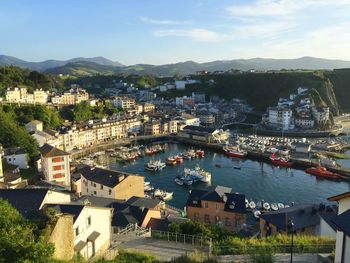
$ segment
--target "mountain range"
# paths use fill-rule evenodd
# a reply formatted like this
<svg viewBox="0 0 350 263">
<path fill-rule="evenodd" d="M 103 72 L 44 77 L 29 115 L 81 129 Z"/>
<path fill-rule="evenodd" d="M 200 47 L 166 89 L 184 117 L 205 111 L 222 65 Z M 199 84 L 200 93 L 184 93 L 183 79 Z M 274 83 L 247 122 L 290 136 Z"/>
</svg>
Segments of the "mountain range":
<svg viewBox="0 0 350 263">
<path fill-rule="evenodd" d="M 80 57 L 67 60 L 48 60 L 40 62 L 29 62 L 13 57 L 4 55 L 0 55 L 0 65 L 12 65 L 33 70 L 55 74 L 66 74 L 78 76 L 86 75 L 126 73 L 133 74 L 152 74 L 160 76 L 171 76 L 175 74 L 185 75 L 203 70 L 212 71 L 224 71 L 232 69 L 245 70 L 255 69 L 258 70 L 302 69 L 309 70 L 323 69 L 327 70 L 341 68 L 350 68 L 350 61 L 340 60 L 334 60 L 311 57 L 303 57 L 295 59 L 280 59 L 258 58 L 246 59 L 220 60 L 203 63 L 198 63 L 193 61 L 189 61 L 171 64 L 158 65 L 144 64 L 139 64 L 127 66 L 115 61 L 110 60 L 103 57 L 98 57 L 88 58 Z"/>
</svg>

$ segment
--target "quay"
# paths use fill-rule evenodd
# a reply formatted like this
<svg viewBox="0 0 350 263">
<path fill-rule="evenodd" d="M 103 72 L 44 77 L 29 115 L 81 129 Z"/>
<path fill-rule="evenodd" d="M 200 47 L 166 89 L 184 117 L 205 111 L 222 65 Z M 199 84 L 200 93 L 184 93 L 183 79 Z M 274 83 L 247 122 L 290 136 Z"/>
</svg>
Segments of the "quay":
<svg viewBox="0 0 350 263">
<path fill-rule="evenodd" d="M 132 138 L 127 138 L 120 140 L 116 140 L 93 146 L 79 150 L 75 150 L 71 152 L 71 159 L 74 160 L 78 159 L 98 151 L 102 151 L 113 148 L 117 146 L 124 146 L 136 144 L 145 144 L 159 142 L 175 142 L 180 143 L 185 145 L 189 145 L 204 149 L 209 149 L 215 152 L 222 153 L 222 148 L 225 144 L 216 143 L 212 143 L 201 141 L 197 141 L 189 138 L 185 138 L 174 135 L 170 135 L 166 135 L 148 136 L 139 136 Z M 294 168 L 304 170 L 307 168 L 316 166 L 317 162 L 313 161 L 310 159 L 291 155 L 290 159 L 294 164 Z M 271 154 L 257 151 L 248 150 L 247 158 L 249 159 L 261 161 L 272 165 L 269 158 Z M 350 169 L 342 167 L 336 167 L 325 165 L 328 170 L 340 174 L 342 179 L 350 180 Z"/>
</svg>

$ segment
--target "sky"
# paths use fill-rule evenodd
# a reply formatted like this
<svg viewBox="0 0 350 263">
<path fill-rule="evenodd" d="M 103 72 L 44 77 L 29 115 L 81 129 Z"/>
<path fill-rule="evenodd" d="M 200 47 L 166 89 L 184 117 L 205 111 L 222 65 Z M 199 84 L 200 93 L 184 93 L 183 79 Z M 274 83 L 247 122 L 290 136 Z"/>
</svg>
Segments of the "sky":
<svg viewBox="0 0 350 263">
<path fill-rule="evenodd" d="M 350 0 L 140 0 L 15 0 L 0 0 L 0 54 L 13 56 L 29 61 L 40 61 L 50 59 L 58 59 L 63 60 L 75 57 L 87 57 L 102 56 L 126 65 L 141 63 L 162 64 L 192 60 L 198 62 L 260 57 L 269 58 L 295 58 L 305 56 L 350 60 Z"/>
</svg>

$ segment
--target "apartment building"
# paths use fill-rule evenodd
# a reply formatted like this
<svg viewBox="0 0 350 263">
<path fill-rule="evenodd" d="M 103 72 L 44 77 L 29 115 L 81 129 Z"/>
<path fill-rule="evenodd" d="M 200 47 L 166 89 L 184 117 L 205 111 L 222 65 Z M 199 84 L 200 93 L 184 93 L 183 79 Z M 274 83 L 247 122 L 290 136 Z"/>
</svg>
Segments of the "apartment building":
<svg viewBox="0 0 350 263">
<path fill-rule="evenodd" d="M 240 229 L 242 225 L 246 223 L 246 216 L 245 195 L 232 193 L 230 188 L 218 186 L 213 190 L 206 190 L 192 189 L 186 203 L 186 207 L 187 218 L 206 224 L 216 224 L 228 230 L 233 231 Z"/>
<path fill-rule="evenodd" d="M 153 112 L 155 109 L 155 105 L 151 103 L 147 103 L 147 102 L 142 105 L 143 107 L 143 112 L 145 113 L 149 112 Z"/>
<path fill-rule="evenodd" d="M 86 166 L 78 171 L 81 175 L 81 189 L 82 195 L 87 195 L 100 197 L 111 198 L 122 200 L 127 200 L 133 196 L 144 197 L 144 177 L 134 174 L 130 174 L 119 171 L 116 171 L 95 167 Z"/>
<path fill-rule="evenodd" d="M 32 93 L 28 93 L 26 87 L 15 87 L 14 89 L 8 88 L 6 91 L 6 101 L 11 102 L 23 103 L 36 104 L 43 104 L 47 103 L 48 99 L 48 92 L 41 89 L 37 89 Z"/>
<path fill-rule="evenodd" d="M 48 92 L 45 91 L 41 89 L 38 89 L 34 91 L 33 94 L 34 103 L 42 104 L 46 104 L 48 101 L 48 96 L 49 98 Z"/>
<path fill-rule="evenodd" d="M 269 126 L 278 128 L 283 130 L 287 130 L 295 128 L 294 127 L 293 113 L 291 109 L 290 108 L 276 107 L 272 107 L 268 109 L 268 118 Z"/>
<path fill-rule="evenodd" d="M 70 188 L 71 182 L 70 170 L 69 153 L 63 151 L 48 144 L 44 144 L 39 150 L 41 154 L 41 160 L 42 170 L 44 177 L 46 181 L 61 185 Z"/>
<path fill-rule="evenodd" d="M 135 107 L 135 99 L 127 97 L 116 97 L 112 102 L 113 105 L 118 108 L 127 109 L 131 109 Z"/>
<path fill-rule="evenodd" d="M 328 122 L 329 120 L 329 113 L 330 115 L 329 107 L 312 107 L 312 114 L 317 124 L 324 124 Z"/>
</svg>

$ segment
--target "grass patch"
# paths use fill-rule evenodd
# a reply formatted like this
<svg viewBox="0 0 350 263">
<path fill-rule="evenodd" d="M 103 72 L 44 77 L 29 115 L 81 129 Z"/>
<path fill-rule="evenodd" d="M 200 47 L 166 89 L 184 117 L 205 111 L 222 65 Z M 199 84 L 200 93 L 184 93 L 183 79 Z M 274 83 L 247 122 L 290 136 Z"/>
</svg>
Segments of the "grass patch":
<svg viewBox="0 0 350 263">
<path fill-rule="evenodd" d="M 325 155 L 325 156 L 339 159 L 347 159 L 350 157 L 346 154 L 337 152 L 321 151 L 318 153 Z"/>
</svg>

